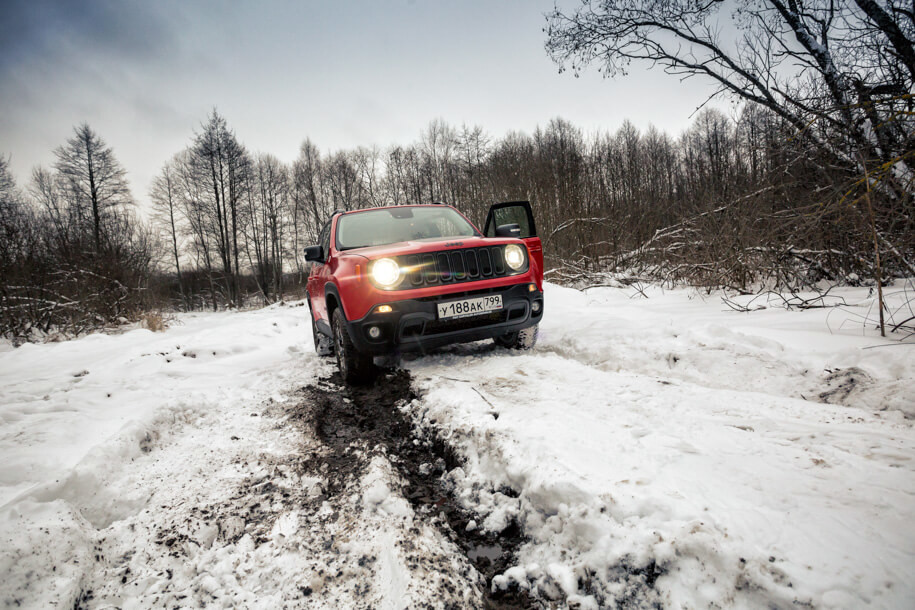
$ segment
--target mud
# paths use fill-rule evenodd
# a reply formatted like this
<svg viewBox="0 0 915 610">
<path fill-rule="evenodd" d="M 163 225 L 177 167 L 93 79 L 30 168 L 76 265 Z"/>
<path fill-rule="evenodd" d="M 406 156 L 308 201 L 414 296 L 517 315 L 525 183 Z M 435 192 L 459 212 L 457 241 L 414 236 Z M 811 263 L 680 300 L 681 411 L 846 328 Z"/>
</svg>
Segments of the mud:
<svg viewBox="0 0 915 610">
<path fill-rule="evenodd" d="M 491 592 L 492 578 L 512 566 L 514 554 L 524 541 L 520 528 L 514 523 L 498 534 L 466 530 L 468 522 L 478 517 L 461 508 L 443 484 L 442 475 L 461 465 L 460 459 L 441 438 L 418 431 L 401 410 L 402 406 L 417 398 L 408 372 L 399 370 L 379 375 L 371 385 L 360 387 L 345 387 L 337 374 L 302 389 L 304 400 L 290 410 L 290 417 L 301 425 L 310 427 L 327 449 L 314 457 L 305 467 L 323 473 L 328 483 L 323 500 L 341 493 L 364 474 L 374 454 L 379 451 L 385 455 L 403 481 L 401 493 L 412 505 L 417 517 L 438 528 L 441 533 L 463 551 L 469 562 L 484 580 L 483 605 L 487 608 L 539 608 L 544 606 L 522 590 Z"/>
</svg>

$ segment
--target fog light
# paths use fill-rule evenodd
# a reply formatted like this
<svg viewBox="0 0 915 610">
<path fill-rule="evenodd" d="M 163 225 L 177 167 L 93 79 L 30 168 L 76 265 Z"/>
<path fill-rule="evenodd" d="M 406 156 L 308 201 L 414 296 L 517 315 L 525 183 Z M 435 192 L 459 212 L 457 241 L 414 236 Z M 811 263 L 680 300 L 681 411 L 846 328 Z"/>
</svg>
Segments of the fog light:
<svg viewBox="0 0 915 610">
<path fill-rule="evenodd" d="M 380 338 L 381 334 L 381 329 L 377 326 L 370 326 L 368 329 L 368 334 L 370 338 L 375 339 Z"/>
<path fill-rule="evenodd" d="M 382 305 L 378 307 L 377 307 L 376 311 L 379 313 L 389 313 L 392 311 L 392 307 L 389 305 Z"/>
<path fill-rule="evenodd" d="M 541 305 L 540 301 L 534 301 L 531 307 L 534 314 L 535 314 L 539 313 L 541 309 Z"/>
</svg>

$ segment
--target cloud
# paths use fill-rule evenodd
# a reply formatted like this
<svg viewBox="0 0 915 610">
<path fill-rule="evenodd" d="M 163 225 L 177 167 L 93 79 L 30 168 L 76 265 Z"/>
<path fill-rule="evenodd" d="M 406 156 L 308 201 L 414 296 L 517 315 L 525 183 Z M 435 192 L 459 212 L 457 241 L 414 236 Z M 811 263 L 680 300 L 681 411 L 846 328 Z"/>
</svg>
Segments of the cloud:
<svg viewBox="0 0 915 610">
<path fill-rule="evenodd" d="M 115 57 L 122 61 L 142 61 L 162 55 L 170 46 L 170 29 L 160 3 L 110 0 L 91 0 L 76 2 L 65 0 L 4 0 L 0 9 L 0 79 L 25 66 L 41 69 L 60 65 L 73 66 L 107 57 Z"/>
</svg>

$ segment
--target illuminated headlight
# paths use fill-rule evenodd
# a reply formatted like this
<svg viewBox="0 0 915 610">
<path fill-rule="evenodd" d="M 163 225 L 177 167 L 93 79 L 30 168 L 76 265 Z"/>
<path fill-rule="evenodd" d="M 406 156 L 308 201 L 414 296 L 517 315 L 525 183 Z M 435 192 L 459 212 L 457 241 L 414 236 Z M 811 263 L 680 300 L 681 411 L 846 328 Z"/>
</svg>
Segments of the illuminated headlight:
<svg viewBox="0 0 915 610">
<path fill-rule="evenodd" d="M 402 276 L 400 268 L 395 260 L 388 258 L 382 258 L 373 263 L 371 274 L 374 281 L 379 287 L 386 289 L 392 288 L 400 282 Z"/>
<path fill-rule="evenodd" d="M 525 262 L 525 256 L 524 251 L 518 244 L 510 244 L 505 247 L 504 254 L 506 263 L 512 270 L 517 271 L 523 267 Z"/>
</svg>

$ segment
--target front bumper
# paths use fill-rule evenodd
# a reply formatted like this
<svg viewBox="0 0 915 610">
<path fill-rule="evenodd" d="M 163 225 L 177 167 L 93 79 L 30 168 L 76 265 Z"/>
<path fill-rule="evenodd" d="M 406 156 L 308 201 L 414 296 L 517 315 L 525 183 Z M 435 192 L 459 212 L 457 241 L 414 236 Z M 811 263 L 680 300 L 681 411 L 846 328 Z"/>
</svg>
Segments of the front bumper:
<svg viewBox="0 0 915 610">
<path fill-rule="evenodd" d="M 543 293 L 537 289 L 530 291 L 530 282 L 503 287 L 455 293 L 433 297 L 386 302 L 393 310 L 388 313 L 377 313 L 377 306 L 363 318 L 347 322 L 347 329 L 353 342 L 361 352 L 373 355 L 386 355 L 394 353 L 423 351 L 449 344 L 482 340 L 530 327 L 538 324 L 543 314 Z M 489 295 L 502 294 L 503 307 L 499 311 L 453 320 L 438 320 L 436 303 Z M 381 335 L 375 340 L 368 334 L 371 327 L 378 327 Z"/>
</svg>

